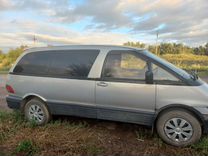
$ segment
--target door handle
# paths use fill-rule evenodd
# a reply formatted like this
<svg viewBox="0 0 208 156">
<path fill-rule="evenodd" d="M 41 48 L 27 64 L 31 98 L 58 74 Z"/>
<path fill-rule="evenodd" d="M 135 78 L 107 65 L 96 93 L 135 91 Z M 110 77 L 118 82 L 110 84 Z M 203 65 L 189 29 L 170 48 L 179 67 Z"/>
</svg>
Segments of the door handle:
<svg viewBox="0 0 208 156">
<path fill-rule="evenodd" d="M 99 82 L 98 81 L 97 86 L 106 87 L 109 85 L 105 82 Z"/>
</svg>

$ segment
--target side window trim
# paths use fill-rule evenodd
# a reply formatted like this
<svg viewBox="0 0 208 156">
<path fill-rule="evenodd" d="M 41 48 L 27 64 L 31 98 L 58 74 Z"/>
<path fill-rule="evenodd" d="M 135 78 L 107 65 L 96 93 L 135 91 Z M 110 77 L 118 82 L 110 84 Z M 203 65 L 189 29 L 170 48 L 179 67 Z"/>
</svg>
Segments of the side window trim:
<svg viewBox="0 0 208 156">
<path fill-rule="evenodd" d="M 151 63 L 149 59 L 141 54 L 133 50 L 110 50 L 106 55 L 104 61 L 101 72 L 101 76 L 100 79 L 101 81 L 114 82 L 120 82 L 133 83 L 146 84 L 146 80 L 145 79 L 143 80 L 132 79 L 116 78 L 106 78 L 104 75 L 105 66 L 107 61 L 107 57 L 113 52 L 117 52 L 121 51 L 136 54 L 134 55 L 139 57 L 139 58 L 147 63 L 148 70 L 152 69 L 151 68 Z"/>
</svg>

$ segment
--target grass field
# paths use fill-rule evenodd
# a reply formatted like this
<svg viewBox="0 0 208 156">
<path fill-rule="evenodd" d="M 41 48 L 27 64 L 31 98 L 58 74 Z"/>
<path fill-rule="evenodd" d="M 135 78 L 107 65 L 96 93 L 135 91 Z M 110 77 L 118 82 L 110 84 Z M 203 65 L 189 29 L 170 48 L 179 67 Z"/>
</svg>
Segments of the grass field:
<svg viewBox="0 0 208 156">
<path fill-rule="evenodd" d="M 161 57 L 172 63 L 181 68 L 187 70 L 191 70 L 204 71 L 208 71 L 208 56 L 202 55 L 185 54 L 165 54 L 167 55 L 162 55 Z"/>
<path fill-rule="evenodd" d="M 8 74 L 9 71 L 0 71 L 0 74 Z"/>
<path fill-rule="evenodd" d="M 184 148 L 177 148 L 164 144 L 155 132 L 152 136 L 151 134 L 151 129 L 132 124 L 128 124 L 87 119 L 59 117 L 55 119 L 50 123 L 45 126 L 37 126 L 32 122 L 26 122 L 23 117 L 19 112 L 4 112 L 0 111 L 0 155 L 49 155 L 47 156 L 56 155 L 208 155 L 208 137 L 204 136 L 200 142 L 194 145 Z"/>
</svg>

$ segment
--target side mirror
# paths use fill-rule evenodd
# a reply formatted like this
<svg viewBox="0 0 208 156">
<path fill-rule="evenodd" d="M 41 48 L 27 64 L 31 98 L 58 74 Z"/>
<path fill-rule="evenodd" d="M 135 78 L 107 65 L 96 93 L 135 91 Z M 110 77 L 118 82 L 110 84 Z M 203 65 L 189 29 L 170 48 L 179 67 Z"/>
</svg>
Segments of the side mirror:
<svg viewBox="0 0 208 156">
<path fill-rule="evenodd" d="M 145 76 L 146 85 L 147 84 L 153 84 L 153 72 L 151 71 L 146 71 Z"/>
</svg>

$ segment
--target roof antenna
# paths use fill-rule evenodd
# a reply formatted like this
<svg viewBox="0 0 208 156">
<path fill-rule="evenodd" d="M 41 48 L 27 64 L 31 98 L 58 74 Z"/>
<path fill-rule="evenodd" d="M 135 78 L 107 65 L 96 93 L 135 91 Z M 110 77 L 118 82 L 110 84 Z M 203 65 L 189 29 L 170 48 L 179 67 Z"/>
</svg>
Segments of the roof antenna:
<svg viewBox="0 0 208 156">
<path fill-rule="evenodd" d="M 156 55 L 158 55 L 158 41 L 159 31 L 157 29 L 156 38 Z"/>
<path fill-rule="evenodd" d="M 33 36 L 34 48 L 35 46 L 37 39 L 35 35 Z"/>
</svg>

